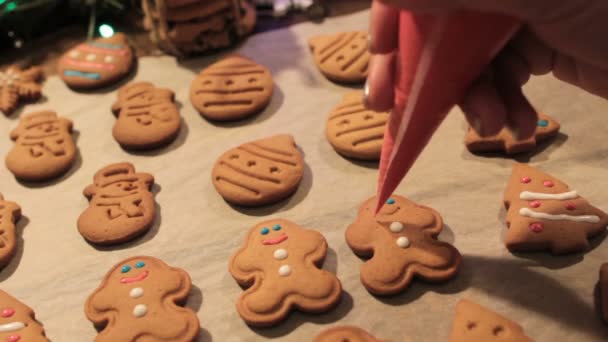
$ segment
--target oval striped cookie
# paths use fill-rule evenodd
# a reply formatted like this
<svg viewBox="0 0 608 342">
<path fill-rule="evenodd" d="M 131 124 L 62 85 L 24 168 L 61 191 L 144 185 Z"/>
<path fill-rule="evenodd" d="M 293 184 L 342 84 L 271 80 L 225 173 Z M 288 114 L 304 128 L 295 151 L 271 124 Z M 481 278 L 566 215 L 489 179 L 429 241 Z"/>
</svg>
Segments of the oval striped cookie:
<svg viewBox="0 0 608 342">
<path fill-rule="evenodd" d="M 313 55 L 315 62 L 322 73 L 329 79 L 333 81 L 347 83 L 363 83 L 367 77 L 370 54 L 368 50 L 368 34 L 365 32 L 356 31 L 354 32 L 346 32 L 335 34 L 317 36 L 309 39 L 309 46 Z"/>
<path fill-rule="evenodd" d="M 366 109 L 363 103 L 363 92 L 352 92 L 345 95 L 341 103 L 330 112 L 326 126 L 326 135 L 328 140 L 337 152 L 347 157 L 364 160 L 379 160 L 383 140 L 385 127 L 388 120 L 389 113 L 376 112 Z"/>
<path fill-rule="evenodd" d="M 304 164 L 302 155 L 295 145 L 295 141 L 291 135 L 279 135 L 243 144 L 226 152 L 216 161 L 212 174 L 212 181 L 219 194 L 227 201 L 238 205 L 249 206 L 260 206 L 280 201 L 295 192 L 303 176 Z"/>
<path fill-rule="evenodd" d="M 265 108 L 271 100 L 273 89 L 273 81 L 271 73 L 267 68 L 241 56 L 234 55 L 225 58 L 201 71 L 191 84 L 190 98 L 193 105 L 200 114 L 208 119 L 221 121 L 241 119 L 257 113 Z"/>
</svg>

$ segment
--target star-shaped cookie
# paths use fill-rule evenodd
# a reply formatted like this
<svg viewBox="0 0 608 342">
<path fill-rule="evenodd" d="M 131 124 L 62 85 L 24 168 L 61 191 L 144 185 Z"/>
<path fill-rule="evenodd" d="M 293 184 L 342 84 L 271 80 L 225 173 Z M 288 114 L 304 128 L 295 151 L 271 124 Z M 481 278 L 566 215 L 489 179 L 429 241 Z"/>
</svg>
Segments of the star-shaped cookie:
<svg viewBox="0 0 608 342">
<path fill-rule="evenodd" d="M 40 84 L 42 80 L 43 73 L 41 67 L 33 67 L 23 70 L 16 66 L 11 66 L 4 70 L 0 71 L 0 111 L 9 116 L 17 107 L 20 101 L 24 100 L 29 101 L 35 101 L 41 97 L 42 93 Z"/>
</svg>

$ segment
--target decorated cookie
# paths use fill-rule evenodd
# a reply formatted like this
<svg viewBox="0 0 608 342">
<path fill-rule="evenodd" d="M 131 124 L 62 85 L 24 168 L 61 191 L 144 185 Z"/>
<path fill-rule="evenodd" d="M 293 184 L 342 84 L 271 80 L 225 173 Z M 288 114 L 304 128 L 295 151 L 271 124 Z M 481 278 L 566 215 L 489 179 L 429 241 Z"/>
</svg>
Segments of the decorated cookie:
<svg viewBox="0 0 608 342">
<path fill-rule="evenodd" d="M 247 143 L 227 151 L 216 162 L 212 172 L 212 181 L 219 194 L 227 201 L 238 205 L 249 206 L 260 206 L 280 201 L 295 192 L 303 176 L 304 164 L 302 155 L 296 147 L 293 137 L 289 135 L 278 135 L 271 137 Z"/>
<path fill-rule="evenodd" d="M 342 33 L 317 36 L 309 39 L 309 45 L 314 58 L 315 62 L 322 73 L 329 79 L 336 82 L 347 83 L 363 83 L 367 78 L 370 55 L 368 48 L 368 34 L 365 32 L 346 32 Z"/>
<path fill-rule="evenodd" d="M 235 55 L 225 58 L 201 71 L 191 84 L 190 98 L 193 105 L 200 114 L 208 119 L 221 121 L 241 119 L 262 111 L 270 102 L 273 91 L 273 81 L 271 73 L 267 68 L 241 56 Z"/>
<path fill-rule="evenodd" d="M 14 174 L 16 178 L 27 181 L 42 181 L 55 178 L 65 173 L 71 168 L 76 156 L 76 148 L 72 135 L 72 121 L 62 117 L 51 111 L 43 111 L 30 114 L 22 117 L 19 124 L 10 134 L 11 139 L 15 140 L 15 144 L 6 157 L 6 167 Z"/>
<path fill-rule="evenodd" d="M 174 100 L 174 92 L 168 89 L 157 88 L 150 82 L 137 82 L 122 87 L 118 93 L 118 100 L 112 107 L 112 111 L 118 118 L 113 130 L 113 136 L 122 147 L 129 149 L 149 149 L 165 145 L 173 141 L 178 135 L 181 124 L 181 118 Z"/>
<path fill-rule="evenodd" d="M 360 207 L 356 221 L 346 229 L 346 241 L 356 255 L 369 258 L 361 267 L 360 276 L 362 283 L 373 295 L 391 295 L 403 291 L 410 283 L 415 276 L 431 282 L 442 282 L 453 278 L 459 271 L 462 259 L 458 250 L 448 243 L 438 241 L 437 237 L 444 227 L 441 216 L 433 209 L 419 205 L 401 196 L 393 195 L 381 209 L 378 215 L 374 218 L 375 197 L 368 200 Z"/>
<path fill-rule="evenodd" d="M 523 164 L 515 164 L 504 197 L 504 203 L 507 209 L 506 223 L 508 227 L 504 243 L 511 252 L 549 250 L 554 254 L 561 254 L 584 251 L 589 247 L 588 239 L 599 234 L 604 231 L 608 225 L 608 215 L 592 205 L 575 191 L 570 189 L 565 183 L 533 167 Z"/>
<path fill-rule="evenodd" d="M 317 231 L 303 228 L 287 220 L 277 219 L 263 222 L 253 227 L 249 232 L 243 245 L 230 261 L 229 271 L 240 285 L 247 288 L 237 302 L 237 310 L 244 321 L 251 326 L 272 326 L 285 319 L 292 310 L 297 309 L 304 312 L 319 313 L 330 310 L 339 302 L 342 290 L 340 282 L 335 275 L 320 268 L 326 255 L 328 246 L 324 237 Z"/>
<path fill-rule="evenodd" d="M 524 140 L 519 140 L 514 137 L 512 131 L 508 128 L 504 128 L 496 135 L 488 137 L 481 137 L 471 128 L 469 128 L 465 139 L 465 146 L 473 153 L 488 152 L 500 152 L 508 154 L 514 154 L 532 151 L 536 148 L 537 144 L 552 138 L 556 136 L 560 129 L 560 125 L 557 121 L 545 114 L 539 114 L 539 118 L 535 132 L 533 136 Z"/>
<path fill-rule="evenodd" d="M 118 82 L 130 73 L 134 66 L 134 55 L 125 35 L 121 33 L 118 33 L 109 38 L 99 38 L 79 45 L 66 52 L 61 58 L 58 65 L 58 71 L 60 76 L 69 87 L 76 89 L 91 89 L 103 87 Z"/>
<path fill-rule="evenodd" d="M 127 259 L 116 265 L 107 273 L 99 287 L 90 295 L 85 304 L 85 313 L 88 319 L 100 330 L 99 335 L 95 338 L 96 342 L 140 341 L 190 342 L 195 340 L 199 333 L 200 327 L 196 313 L 184 306 L 192 286 L 190 275 L 182 269 L 171 267 L 159 259 L 146 256 L 140 256 Z"/>
<path fill-rule="evenodd" d="M 94 183 L 86 187 L 83 193 L 90 201 L 89 206 L 80 216 L 77 223 L 78 229 L 82 236 L 90 242 L 98 244 L 112 244 L 125 242 L 143 234 L 149 230 L 154 221 L 156 213 L 154 199 L 154 195 L 150 190 L 154 183 L 154 177 L 147 173 L 136 173 L 133 165 L 129 163 L 119 163 L 106 166 L 94 174 Z"/>
<path fill-rule="evenodd" d="M 337 152 L 347 157 L 364 160 L 379 160 L 383 141 L 385 127 L 388 120 L 388 113 L 384 113 L 376 112 L 366 109 L 363 103 L 363 92 L 352 92 L 345 95 L 341 103 L 330 112 L 326 127 L 326 135 L 328 140 Z"/>
<path fill-rule="evenodd" d="M 327 329 L 314 338 L 313 342 L 383 342 L 377 339 L 364 330 L 360 328 L 353 326 L 338 326 Z"/>
<path fill-rule="evenodd" d="M 608 262 L 601 265 L 599 273 L 599 281 L 598 286 L 599 294 L 600 312 L 605 323 L 608 324 Z"/>
<path fill-rule="evenodd" d="M 0 268 L 1 268 L 7 265 L 13 257 L 16 251 L 16 224 L 21 217 L 21 207 L 16 203 L 8 201 L 5 201 L 3 195 L 0 193 Z"/>
<path fill-rule="evenodd" d="M 15 342 L 47 342 L 49 341 L 45 336 L 43 326 L 36 320 L 34 311 L 26 305 L 0 289 L 0 341 Z"/>
<path fill-rule="evenodd" d="M 11 114 L 18 106 L 21 101 L 33 101 L 37 100 L 41 97 L 42 93 L 40 84 L 43 77 L 42 69 L 38 67 L 32 67 L 22 71 L 18 66 L 11 66 L 4 70 L 0 71 L 0 111 L 7 115 Z"/>
<path fill-rule="evenodd" d="M 497 342 L 531 342 L 534 341 L 524 334 L 522 327 L 518 324 L 477 304 L 467 300 L 461 300 L 457 305 L 449 342 L 470 342 L 474 341 Z"/>
</svg>

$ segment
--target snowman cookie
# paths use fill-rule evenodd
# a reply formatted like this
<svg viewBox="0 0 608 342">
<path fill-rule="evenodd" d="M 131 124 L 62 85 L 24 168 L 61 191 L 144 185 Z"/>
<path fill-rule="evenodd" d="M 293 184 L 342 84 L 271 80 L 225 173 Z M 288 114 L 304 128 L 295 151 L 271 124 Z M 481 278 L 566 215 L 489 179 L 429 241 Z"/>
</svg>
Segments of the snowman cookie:
<svg viewBox="0 0 608 342">
<path fill-rule="evenodd" d="M 4 291 L 0 290 L 0 341 L 15 342 L 48 342 L 49 340 L 45 337 L 45 333 L 43 327 L 36 319 L 33 310 L 21 302 Z"/>
<path fill-rule="evenodd" d="M 259 223 L 249 231 L 244 244 L 232 258 L 229 265 L 229 271 L 240 285 L 247 288 L 237 302 L 237 310 L 244 321 L 249 325 L 262 327 L 275 325 L 286 318 L 292 310 L 297 309 L 305 312 L 318 313 L 328 311 L 338 304 L 342 291 L 341 283 L 334 274 L 320 268 L 326 255 L 328 246 L 324 237 L 317 231 L 303 228 L 288 220 L 276 219 Z"/>
<path fill-rule="evenodd" d="M 177 305 L 185 303 L 192 286 L 190 276 L 182 269 L 171 267 L 162 261 L 152 257 L 140 256 L 127 259 L 114 266 L 106 275 L 101 284 L 86 301 L 85 308 L 85 313 L 88 319 L 101 329 L 95 340 L 96 342 L 137 341 L 141 340 L 154 341 L 190 342 L 195 340 L 200 330 L 199 322 L 195 313 L 189 308 Z"/>
</svg>

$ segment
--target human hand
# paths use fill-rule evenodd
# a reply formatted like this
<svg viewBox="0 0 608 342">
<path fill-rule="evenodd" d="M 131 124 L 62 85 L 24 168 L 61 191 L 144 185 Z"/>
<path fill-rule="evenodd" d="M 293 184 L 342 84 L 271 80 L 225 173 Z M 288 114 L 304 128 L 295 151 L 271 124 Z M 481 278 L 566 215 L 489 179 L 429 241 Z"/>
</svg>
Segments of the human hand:
<svg viewBox="0 0 608 342">
<path fill-rule="evenodd" d="M 556 78 L 579 87 L 591 93 L 608 99 L 608 45 L 606 41 L 608 26 L 605 22 L 608 17 L 608 2 L 604 0 L 571 0 L 565 1 L 543 0 L 469 0 L 465 1 L 443 0 L 373 0 L 370 28 L 370 49 L 372 56 L 366 91 L 367 104 L 372 110 L 387 111 L 393 107 L 393 85 L 396 66 L 395 50 L 397 45 L 398 8 L 414 11 L 437 12 L 462 9 L 501 13 L 520 18 L 526 25 L 499 54 L 477 81 L 472 85 L 459 105 L 473 128 L 482 136 L 494 135 L 507 124 L 523 138 L 533 134 L 536 124 L 535 114 L 525 97 L 512 95 L 521 93 L 520 87 L 527 82 L 531 75 L 543 75 L 552 72 Z"/>
</svg>

